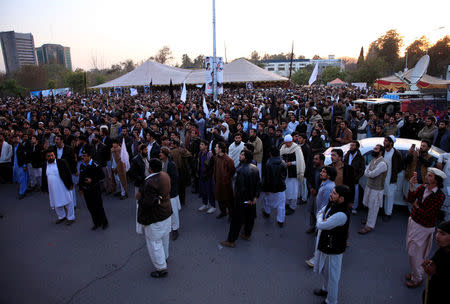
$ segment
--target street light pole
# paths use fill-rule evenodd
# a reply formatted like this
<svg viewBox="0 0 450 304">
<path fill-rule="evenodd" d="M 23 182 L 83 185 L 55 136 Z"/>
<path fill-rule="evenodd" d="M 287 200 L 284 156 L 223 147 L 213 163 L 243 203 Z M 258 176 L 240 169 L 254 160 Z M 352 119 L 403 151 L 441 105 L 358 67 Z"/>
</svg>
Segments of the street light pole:
<svg viewBox="0 0 450 304">
<path fill-rule="evenodd" d="M 217 68 L 216 49 L 216 27 L 215 8 L 215 0 L 213 0 L 213 101 L 217 101 Z"/>
</svg>

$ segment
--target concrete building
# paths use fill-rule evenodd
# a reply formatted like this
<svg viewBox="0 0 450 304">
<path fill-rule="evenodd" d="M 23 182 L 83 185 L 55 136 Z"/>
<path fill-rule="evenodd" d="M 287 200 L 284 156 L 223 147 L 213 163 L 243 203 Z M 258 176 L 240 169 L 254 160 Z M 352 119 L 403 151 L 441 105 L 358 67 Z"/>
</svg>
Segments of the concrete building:
<svg viewBox="0 0 450 304">
<path fill-rule="evenodd" d="M 321 74 L 322 70 L 330 66 L 339 67 L 341 71 L 345 70 L 345 64 L 343 60 L 334 58 L 334 55 L 329 55 L 327 59 L 294 59 L 292 63 L 292 75 L 296 71 L 300 69 L 304 68 L 309 65 L 314 65 L 318 63 L 319 74 Z M 263 60 L 264 68 L 265 70 L 273 72 L 284 77 L 289 77 L 290 60 Z"/>
<path fill-rule="evenodd" d="M 0 38 L 6 71 L 7 74 L 16 72 L 21 66 L 26 65 L 37 65 L 37 61 L 36 56 L 33 35 L 30 33 L 17 33 L 13 31 L 7 31 L 5 32 L 0 32 Z"/>
<path fill-rule="evenodd" d="M 60 64 L 65 66 L 68 70 L 72 70 L 71 56 L 70 53 L 70 47 L 65 47 L 61 45 L 57 44 L 45 44 L 40 47 L 36 48 L 37 57 L 39 65 L 48 64 Z"/>
</svg>

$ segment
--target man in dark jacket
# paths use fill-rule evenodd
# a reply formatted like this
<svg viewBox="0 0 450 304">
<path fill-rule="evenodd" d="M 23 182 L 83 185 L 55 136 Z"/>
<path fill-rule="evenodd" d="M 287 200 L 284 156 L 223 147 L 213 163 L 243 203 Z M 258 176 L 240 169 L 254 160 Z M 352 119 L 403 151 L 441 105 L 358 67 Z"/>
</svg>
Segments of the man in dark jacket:
<svg viewBox="0 0 450 304">
<path fill-rule="evenodd" d="M 27 190 L 28 176 L 27 174 L 26 153 L 25 149 L 23 145 L 20 141 L 20 137 L 16 134 L 13 138 L 13 147 L 12 149 L 13 153 L 12 157 L 13 171 L 13 182 L 17 182 L 19 185 L 19 200 L 24 198 Z"/>
<path fill-rule="evenodd" d="M 111 183 L 109 177 L 108 179 L 109 173 L 107 166 L 107 163 L 109 159 L 111 150 L 108 150 L 107 146 L 103 143 L 100 135 L 96 134 L 92 140 L 92 159 L 99 165 L 102 170 L 105 177 L 103 181 L 102 188 L 107 194 L 111 192 Z"/>
<path fill-rule="evenodd" d="M 350 149 L 345 155 L 344 159 L 344 163 L 350 165 L 354 170 L 355 183 L 354 192 L 354 199 L 352 209 L 352 213 L 356 215 L 359 202 L 359 179 L 363 176 L 365 169 L 365 161 L 359 149 L 360 145 L 357 140 L 353 140 L 350 144 Z"/>
<path fill-rule="evenodd" d="M 144 231 L 147 247 L 151 260 L 157 270 L 150 275 L 155 278 L 162 278 L 168 275 L 166 258 L 167 259 L 169 255 L 169 236 L 171 229 L 171 222 L 172 208 L 170 202 L 170 178 L 167 173 L 161 172 L 162 168 L 162 162 L 158 159 L 151 159 L 149 162 L 149 168 L 150 174 L 146 179 L 145 184 L 143 184 L 136 195 L 138 202 L 138 222 L 144 226 Z"/>
<path fill-rule="evenodd" d="M 101 226 L 105 230 L 108 226 L 108 221 L 103 206 L 103 201 L 101 195 L 100 182 L 105 177 L 101 168 L 92 158 L 92 151 L 89 147 L 85 147 L 82 152 L 82 156 L 83 162 L 80 167 L 79 186 L 81 195 L 84 195 L 85 201 L 92 218 L 94 226 L 90 229 L 95 230 Z"/>
<path fill-rule="evenodd" d="M 139 189 L 144 183 L 146 177 L 150 175 L 149 170 L 149 162 L 147 158 L 147 154 L 148 152 L 146 144 L 141 144 L 138 148 L 139 153 L 131 160 L 131 164 L 129 172 L 129 176 L 134 180 L 135 193 L 139 193 Z M 137 213 L 136 211 L 136 231 L 139 235 L 143 233 L 143 226 L 137 222 Z M 138 210 L 138 200 L 136 200 L 136 210 Z"/>
<path fill-rule="evenodd" d="M 285 162 L 281 159 L 279 150 L 273 145 L 269 153 L 270 157 L 267 162 L 262 184 L 262 190 L 264 193 L 262 194 L 263 208 L 262 213 L 265 218 L 270 218 L 271 208 L 277 209 L 277 222 L 280 228 L 283 227 L 285 219 L 285 197 L 287 169 Z"/>
<path fill-rule="evenodd" d="M 341 148 L 332 149 L 331 156 L 332 162 L 331 166 L 335 168 L 337 172 L 337 175 L 335 181 L 336 186 L 342 185 L 346 185 L 351 190 L 352 199 L 349 203 L 352 207 L 354 198 L 354 193 L 355 175 L 353 167 L 347 163 L 343 162 L 343 152 Z"/>
<path fill-rule="evenodd" d="M 240 164 L 236 171 L 235 194 L 235 206 L 233 210 L 233 214 L 231 220 L 230 228 L 227 240 L 220 242 L 223 246 L 235 248 L 235 242 L 239 236 L 243 239 L 249 241 L 250 239 L 256 215 L 256 203 L 260 193 L 260 181 L 258 167 L 252 164 L 252 153 L 248 150 L 244 149 L 240 155 Z M 243 224 L 244 226 L 244 233 L 239 233 Z"/>
</svg>

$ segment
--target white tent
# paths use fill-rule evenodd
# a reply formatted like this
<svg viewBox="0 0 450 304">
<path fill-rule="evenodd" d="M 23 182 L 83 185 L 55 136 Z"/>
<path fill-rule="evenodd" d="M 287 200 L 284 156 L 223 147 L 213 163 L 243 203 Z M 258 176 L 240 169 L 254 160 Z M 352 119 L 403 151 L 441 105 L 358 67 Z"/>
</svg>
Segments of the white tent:
<svg viewBox="0 0 450 304">
<path fill-rule="evenodd" d="M 174 85 L 184 83 L 189 84 L 201 84 L 205 83 L 205 69 L 200 69 L 192 70 L 173 67 L 148 60 L 134 70 L 120 77 L 92 88 L 96 89 L 99 88 L 118 87 L 139 86 L 149 85 L 152 80 L 152 85 L 169 85 L 171 79 Z M 288 79 L 263 69 L 251 63 L 244 59 L 239 59 L 224 65 L 223 76 L 223 83 L 230 83 L 263 82 L 274 82 L 287 81 Z"/>
</svg>

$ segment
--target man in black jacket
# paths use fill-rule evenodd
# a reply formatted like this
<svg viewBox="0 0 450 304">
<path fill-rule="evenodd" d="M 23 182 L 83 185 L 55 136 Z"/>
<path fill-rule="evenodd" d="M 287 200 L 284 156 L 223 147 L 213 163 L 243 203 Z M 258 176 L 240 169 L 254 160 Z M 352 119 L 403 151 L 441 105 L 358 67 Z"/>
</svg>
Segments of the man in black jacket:
<svg viewBox="0 0 450 304">
<path fill-rule="evenodd" d="M 357 140 L 353 140 L 350 144 L 350 149 L 345 155 L 344 159 L 344 163 L 350 165 L 354 170 L 355 183 L 354 198 L 352 209 L 352 213 L 356 215 L 359 202 L 359 179 L 363 176 L 365 169 L 365 161 L 359 149 L 360 145 Z"/>
<path fill-rule="evenodd" d="M 134 180 L 135 193 L 139 193 L 139 188 L 143 185 L 147 176 L 150 175 L 149 170 L 149 162 L 147 156 L 148 151 L 147 149 L 147 145 L 141 144 L 138 148 L 139 153 L 131 160 L 131 164 L 129 172 L 129 176 Z M 137 220 L 137 211 L 136 214 L 136 232 L 139 234 L 143 234 L 143 227 Z M 138 200 L 136 200 L 136 210 L 138 210 Z"/>
<path fill-rule="evenodd" d="M 262 188 L 263 194 L 262 193 L 263 208 L 262 213 L 265 218 L 270 218 L 271 208 L 277 208 L 277 222 L 280 228 L 283 227 L 285 219 L 285 197 L 287 169 L 285 162 L 281 159 L 279 150 L 273 145 L 269 153 L 270 157 L 267 162 L 262 184 Z"/>
<path fill-rule="evenodd" d="M 315 257 L 314 270 L 322 275 L 323 281 L 322 289 L 315 289 L 313 293 L 317 296 L 327 297 L 325 303 L 337 303 L 338 295 L 338 288 L 341 270 L 343 254 L 346 248 L 349 228 L 349 212 L 348 205 L 352 198 L 350 189 L 344 185 L 335 187 L 330 195 L 330 200 L 328 204 L 318 212 L 317 216 L 318 242 L 317 249 Z"/>
<path fill-rule="evenodd" d="M 89 147 L 85 147 L 82 152 L 82 156 L 83 162 L 80 167 L 80 178 L 79 180 L 80 194 L 84 196 L 87 207 L 91 215 L 94 224 L 91 230 L 95 230 L 101 226 L 105 230 L 108 226 L 108 221 L 103 206 L 103 201 L 101 196 L 100 181 L 105 177 L 101 168 L 92 158 L 92 151 Z"/>
<path fill-rule="evenodd" d="M 26 152 L 24 147 L 20 141 L 20 137 L 16 134 L 13 138 L 13 145 L 12 149 L 13 153 L 12 157 L 13 171 L 13 182 L 17 182 L 19 185 L 19 200 L 24 198 L 27 190 L 27 186 L 28 180 L 27 175 Z"/>
<path fill-rule="evenodd" d="M 109 173 L 107 167 L 107 163 L 110 156 L 110 151 L 107 147 L 102 141 L 101 135 L 97 134 L 92 138 L 92 158 L 101 168 L 105 177 L 109 177 Z M 104 178 L 102 185 L 102 190 L 104 190 L 107 194 L 111 193 L 111 180 L 108 178 Z"/>
<path fill-rule="evenodd" d="M 220 242 L 224 246 L 234 248 L 236 239 L 240 236 L 243 239 L 249 241 L 250 239 L 256 215 L 256 203 L 260 193 L 260 181 L 258 168 L 252 164 L 252 153 L 248 150 L 244 149 L 240 155 L 240 164 L 236 171 L 235 194 L 235 205 L 233 209 L 233 214 L 231 220 L 230 228 L 227 240 Z M 244 226 L 244 233 L 239 233 L 243 224 Z"/>
<path fill-rule="evenodd" d="M 56 224 L 59 224 L 65 221 L 68 226 L 75 222 L 75 217 L 72 191 L 74 186 L 69 166 L 66 160 L 62 159 L 56 159 L 55 155 L 53 150 L 49 149 L 46 153 L 46 160 L 47 160 L 42 169 L 42 174 L 41 191 L 49 193 L 50 206 L 54 208 L 58 217 Z"/>
</svg>

